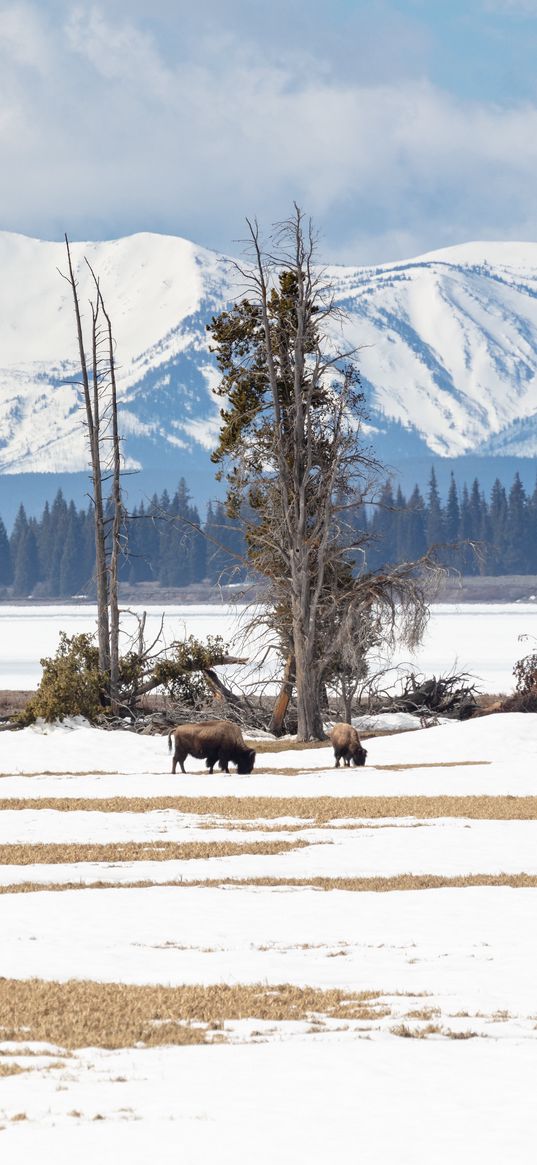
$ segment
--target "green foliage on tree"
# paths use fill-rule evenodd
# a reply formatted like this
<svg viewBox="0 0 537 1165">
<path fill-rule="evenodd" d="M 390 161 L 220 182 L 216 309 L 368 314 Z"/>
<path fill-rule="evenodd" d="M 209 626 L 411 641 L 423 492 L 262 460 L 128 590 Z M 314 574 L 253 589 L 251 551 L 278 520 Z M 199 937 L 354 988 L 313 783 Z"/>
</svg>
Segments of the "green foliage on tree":
<svg viewBox="0 0 537 1165">
<path fill-rule="evenodd" d="M 51 722 L 71 716 L 84 716 L 91 722 L 98 720 L 104 712 L 101 696 L 104 686 L 104 678 L 98 668 L 98 650 L 91 635 L 84 633 L 71 637 L 60 631 L 60 641 L 55 656 L 41 659 L 43 673 L 39 688 L 18 718 L 19 723 L 29 724 L 40 718 Z"/>
<path fill-rule="evenodd" d="M 91 723 L 102 721 L 110 714 L 107 678 L 99 669 L 97 648 L 93 635 L 84 633 L 71 637 L 60 631 L 60 641 L 55 656 L 41 659 L 43 675 L 38 689 L 18 718 L 20 724 L 27 725 L 39 718 L 51 723 L 72 716 L 83 716 Z M 228 646 L 220 636 L 208 637 L 204 643 L 191 635 L 187 640 L 176 643 L 168 652 L 149 657 L 133 650 L 119 659 L 119 702 L 125 711 L 133 712 L 139 696 L 157 688 L 163 689 L 174 703 L 196 708 L 210 696 L 211 690 L 204 677 L 204 672 L 228 661 Z"/>
</svg>

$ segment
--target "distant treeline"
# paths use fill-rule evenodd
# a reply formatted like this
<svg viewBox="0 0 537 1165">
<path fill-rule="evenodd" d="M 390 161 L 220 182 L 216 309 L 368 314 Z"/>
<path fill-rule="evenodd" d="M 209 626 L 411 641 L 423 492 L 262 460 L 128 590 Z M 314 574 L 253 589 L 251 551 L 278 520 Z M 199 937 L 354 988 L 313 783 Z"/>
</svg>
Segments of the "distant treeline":
<svg viewBox="0 0 537 1165">
<path fill-rule="evenodd" d="M 121 561 L 120 579 L 130 583 L 151 581 L 167 587 L 180 587 L 204 580 L 216 583 L 222 576 L 227 581 L 244 578 L 245 571 L 241 559 L 244 553 L 244 539 L 237 523 L 228 518 L 221 502 L 209 504 L 204 523 L 191 499 L 185 482 L 182 478 L 172 499 L 165 490 L 161 497 L 154 496 L 146 508 L 143 503 L 125 518 L 123 533 L 124 554 Z M 40 519 L 27 516 L 23 506 L 19 508 L 10 539 L 0 517 L 0 588 L 16 596 L 59 597 L 93 593 L 92 581 L 95 558 L 94 526 L 92 510 L 78 510 L 73 502 L 67 503 L 60 489 L 51 507 L 47 501 Z"/>
<path fill-rule="evenodd" d="M 532 495 L 527 495 L 518 472 L 508 493 L 499 479 L 495 480 L 488 502 L 476 477 L 470 489 L 465 484 L 460 495 L 452 474 L 446 504 L 442 505 L 433 469 L 425 499 L 416 485 L 408 500 L 398 488 L 395 493 L 390 482 L 385 485 L 378 506 L 373 508 L 369 529 L 375 540 L 368 554 L 369 568 L 378 569 L 382 564 L 416 560 L 431 547 L 444 546 L 437 556 L 442 562 L 459 570 L 465 575 L 488 575 L 537 574 L 537 483 Z"/>
<path fill-rule="evenodd" d="M 409 498 L 387 481 L 375 506 L 361 507 L 355 517 L 357 527 L 369 536 L 365 545 L 368 569 L 377 570 L 385 564 L 413 560 L 424 554 L 428 547 L 442 545 L 441 560 L 468 575 L 537 574 L 537 488 L 528 496 L 517 473 L 509 492 L 497 479 L 487 501 L 476 478 L 470 489 L 464 486 L 460 494 L 452 477 L 446 504 L 442 504 L 433 470 L 425 499 L 416 485 Z M 238 523 L 228 518 L 222 501 L 210 504 L 203 522 L 182 478 L 172 499 L 167 492 L 136 508 L 125 520 L 121 580 L 131 583 L 153 582 L 165 587 L 184 587 L 197 582 L 239 581 L 245 577 L 243 535 Z M 3 596 L 65 597 L 91 593 L 94 564 L 94 533 L 92 512 L 66 502 L 60 490 L 51 506 L 46 502 L 41 518 L 28 517 L 21 504 L 10 538 L 0 517 L 0 588 Z M 477 552 L 467 544 L 477 544 Z"/>
</svg>

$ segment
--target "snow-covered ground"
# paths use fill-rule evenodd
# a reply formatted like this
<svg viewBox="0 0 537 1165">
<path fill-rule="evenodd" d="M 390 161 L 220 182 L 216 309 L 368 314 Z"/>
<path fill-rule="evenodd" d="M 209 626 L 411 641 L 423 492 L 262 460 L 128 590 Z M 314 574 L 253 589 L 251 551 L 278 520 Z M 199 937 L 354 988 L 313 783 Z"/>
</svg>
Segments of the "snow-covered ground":
<svg viewBox="0 0 537 1165">
<path fill-rule="evenodd" d="M 533 1097 L 537 1052 L 537 887 L 513 888 L 512 875 L 537 875 L 537 811 L 517 820 L 518 798 L 537 797 L 537 716 L 511 714 L 371 739 L 366 768 L 335 771 L 330 747 L 260 754 L 252 776 L 205 775 L 202 763 L 188 759 L 188 774 L 172 776 L 166 739 L 94 729 L 77 722 L 0 736 L 0 935 L 0 974 L 4 979 L 83 980 L 129 984 L 280 984 L 376 993 L 382 1006 L 368 1021 L 306 1021 L 225 1020 L 222 1044 L 193 1047 L 79 1048 L 67 1056 L 63 1048 L 0 1037 L 0 1148 L 10 1165 L 39 1156 L 43 1162 L 145 1162 L 155 1153 L 162 1162 L 320 1162 L 358 1157 L 370 1162 L 418 1163 L 533 1161 L 537 1122 Z M 83 861 L 65 845 L 136 843 L 214 845 L 203 857 Z M 315 879 L 410 875 L 477 877 L 477 884 L 426 889 L 321 889 Z M 440 801 L 430 817 L 430 798 L 477 797 L 500 798 L 504 821 L 483 804 L 476 817 Z M 300 848 L 219 856 L 216 846 L 230 842 L 239 847 L 280 842 Z M 351 797 L 387 797 L 382 815 L 353 814 Z M 52 864 L 23 847 L 56 844 Z M 398 816 L 397 796 L 413 796 L 412 816 Z M 318 816 L 319 798 L 334 798 L 334 817 Z M 478 884 L 490 875 L 506 876 L 503 885 Z M 19 1075 L 2 1076 L 3 1064 L 23 1067 Z M 246 810 L 238 817 L 229 810 L 239 801 Z M 156 806 L 155 797 L 182 800 Z"/>
</svg>

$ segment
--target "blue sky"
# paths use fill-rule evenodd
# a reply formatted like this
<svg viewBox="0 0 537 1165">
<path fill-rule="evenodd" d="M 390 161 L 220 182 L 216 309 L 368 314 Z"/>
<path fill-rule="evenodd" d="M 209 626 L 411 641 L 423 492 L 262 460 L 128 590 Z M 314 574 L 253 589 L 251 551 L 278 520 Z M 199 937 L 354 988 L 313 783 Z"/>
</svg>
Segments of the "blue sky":
<svg viewBox="0 0 537 1165">
<path fill-rule="evenodd" d="M 276 0 L 188 0 L 107 0 L 97 4 L 70 0 L 0 0 L 0 228 L 48 238 L 109 238 L 139 230 L 177 233 L 224 251 L 235 252 L 247 213 L 268 224 L 286 215 L 294 198 L 315 218 L 325 259 L 360 264 L 400 258 L 471 239 L 537 239 L 537 0 Z"/>
</svg>

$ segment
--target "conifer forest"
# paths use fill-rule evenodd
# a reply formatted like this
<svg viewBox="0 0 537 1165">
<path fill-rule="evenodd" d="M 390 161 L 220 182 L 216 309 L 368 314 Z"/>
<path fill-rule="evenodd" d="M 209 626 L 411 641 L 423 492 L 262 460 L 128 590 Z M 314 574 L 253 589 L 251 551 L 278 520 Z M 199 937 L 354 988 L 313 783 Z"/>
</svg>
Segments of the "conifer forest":
<svg viewBox="0 0 537 1165">
<path fill-rule="evenodd" d="M 493 576 L 537 573 L 537 488 L 529 495 L 517 474 L 510 488 L 497 479 L 487 499 L 477 479 L 459 490 L 453 476 L 445 502 L 441 499 L 433 468 L 425 497 L 417 485 L 408 496 L 391 481 L 386 481 L 375 504 L 363 505 L 354 519 L 367 536 L 367 562 L 357 562 L 355 569 L 377 571 L 385 565 L 414 560 L 435 546 L 440 560 L 465 575 Z M 210 503 L 203 519 L 182 478 L 173 497 L 166 492 L 135 508 L 124 520 L 121 580 L 130 584 L 154 582 L 155 586 L 179 588 L 206 581 L 210 583 L 243 581 L 246 575 L 244 538 L 240 521 L 228 517 L 222 500 Z M 40 517 L 29 516 L 21 504 L 10 536 L 0 516 L 0 595 L 5 601 L 11 597 L 65 598 L 77 595 L 92 595 L 95 547 L 92 509 L 78 508 L 59 491 L 51 504 L 47 502 Z"/>
</svg>

